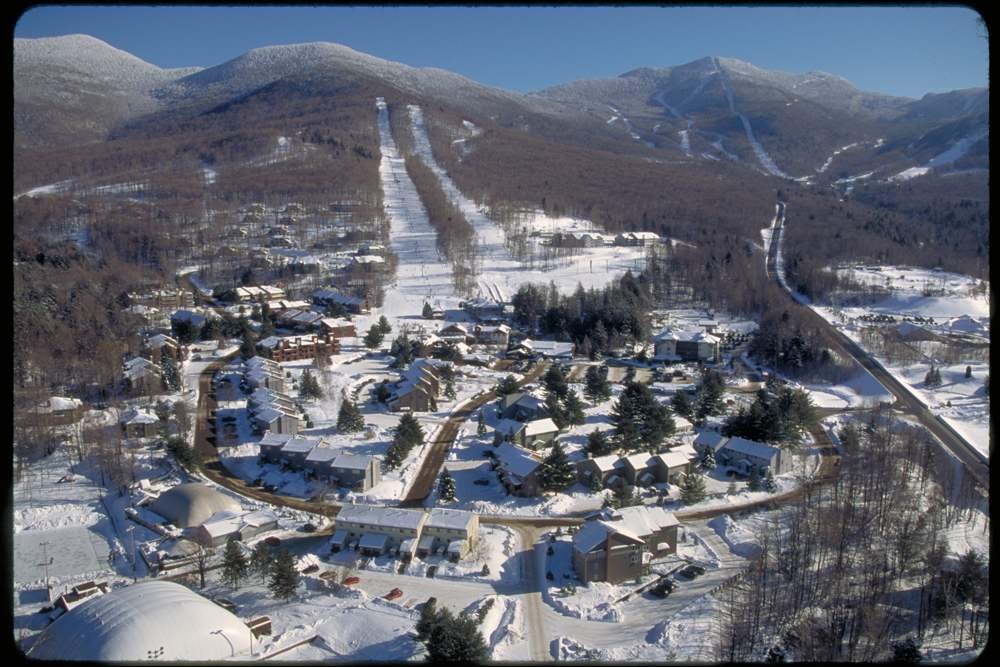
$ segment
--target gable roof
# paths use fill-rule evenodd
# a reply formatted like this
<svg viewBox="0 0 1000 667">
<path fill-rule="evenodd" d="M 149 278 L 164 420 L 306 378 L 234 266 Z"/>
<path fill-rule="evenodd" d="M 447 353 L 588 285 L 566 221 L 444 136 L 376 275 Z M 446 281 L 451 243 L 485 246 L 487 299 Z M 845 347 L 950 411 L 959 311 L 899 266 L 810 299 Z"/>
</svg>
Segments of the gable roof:
<svg viewBox="0 0 1000 667">
<path fill-rule="evenodd" d="M 780 449 L 771 445 L 734 436 L 729 439 L 722 448 L 731 451 L 769 460 L 780 454 Z"/>
<path fill-rule="evenodd" d="M 533 472 L 541 465 L 540 461 L 532 457 L 531 453 L 527 450 L 516 446 L 508 442 L 504 442 L 493 450 L 501 466 L 510 473 L 524 479 Z"/>
</svg>

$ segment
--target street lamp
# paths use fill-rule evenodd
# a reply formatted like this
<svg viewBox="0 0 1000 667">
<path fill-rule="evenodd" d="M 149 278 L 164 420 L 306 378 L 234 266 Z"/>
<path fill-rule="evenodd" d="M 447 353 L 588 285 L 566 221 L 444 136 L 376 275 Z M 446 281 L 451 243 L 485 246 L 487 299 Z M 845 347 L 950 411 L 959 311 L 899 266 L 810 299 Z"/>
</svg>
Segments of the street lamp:
<svg viewBox="0 0 1000 667">
<path fill-rule="evenodd" d="M 130 534 L 132 553 L 131 557 L 133 576 L 133 582 L 137 581 L 136 568 L 135 550 L 134 529 L 134 525 L 127 525 L 126 532 Z"/>
</svg>

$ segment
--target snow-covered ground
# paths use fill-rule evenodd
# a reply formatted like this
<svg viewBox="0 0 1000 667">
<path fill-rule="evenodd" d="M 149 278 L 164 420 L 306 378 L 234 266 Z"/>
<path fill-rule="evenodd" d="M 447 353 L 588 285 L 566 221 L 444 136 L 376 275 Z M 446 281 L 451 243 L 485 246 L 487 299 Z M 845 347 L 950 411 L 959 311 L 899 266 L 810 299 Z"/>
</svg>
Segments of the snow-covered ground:
<svg viewBox="0 0 1000 667">
<path fill-rule="evenodd" d="M 376 101 L 381 157 L 379 172 L 382 186 L 385 209 L 391 224 L 390 236 L 393 249 L 399 259 L 395 283 L 387 289 L 382 311 L 391 320 L 402 316 L 420 313 L 424 301 L 443 307 L 457 307 L 459 299 L 454 291 L 451 266 L 440 255 L 437 249 L 436 235 L 414 185 L 410 179 L 391 133 L 387 105 L 381 97 Z"/>
<path fill-rule="evenodd" d="M 644 266 L 645 252 L 640 248 L 618 247 L 588 248 L 571 257 L 561 257 L 527 266 L 513 259 L 506 246 L 503 230 L 482 209 L 460 191 L 445 171 L 434 160 L 427 136 L 421 108 L 412 105 L 408 108 L 416 152 L 437 177 L 445 194 L 458 206 L 474 229 L 478 239 L 477 276 L 481 294 L 489 298 L 497 291 L 509 296 L 524 282 L 554 282 L 563 293 L 573 290 L 579 282 L 586 288 L 600 287 L 629 270 L 638 271 Z M 436 237 L 392 137 L 389 126 L 387 105 L 380 97 L 376 102 L 382 156 L 380 172 L 386 210 L 390 219 L 393 248 L 399 257 L 396 283 L 387 290 L 386 300 L 380 313 L 391 319 L 419 315 L 424 301 L 445 308 L 456 308 L 460 299 L 454 290 L 450 265 L 437 252 Z"/>
<path fill-rule="evenodd" d="M 930 171 L 953 163 L 963 156 L 979 141 L 988 136 L 990 128 L 984 127 L 958 140 L 946 150 L 930 160 L 923 166 L 909 168 L 891 177 L 889 181 L 903 181 L 926 174 Z"/>
<path fill-rule="evenodd" d="M 990 311 L 987 295 L 977 290 L 979 281 L 964 275 L 911 267 L 869 266 L 840 269 L 852 279 L 883 288 L 889 293 L 868 305 L 835 307 L 813 305 L 814 310 L 860 345 L 866 346 L 860 331 L 870 324 L 861 318 L 867 315 L 883 315 L 895 317 L 897 325 L 904 318 L 931 318 L 932 323 L 924 322 L 918 325 L 941 337 L 960 335 L 980 346 L 988 346 Z M 982 453 L 988 457 L 990 415 L 988 398 L 982 383 L 989 372 L 989 361 L 974 357 L 945 361 L 935 360 L 934 347 L 926 354 L 917 348 L 923 356 L 918 362 L 890 363 L 882 356 L 875 355 L 881 365 L 929 407 L 932 413 L 940 416 Z M 852 385 L 847 383 L 837 387 L 824 388 L 813 385 L 807 386 L 817 403 L 830 407 L 843 407 L 836 403 Z M 939 387 L 925 387 L 924 379 L 932 364 L 941 371 L 942 383 Z M 966 367 L 971 367 L 973 377 L 965 378 Z"/>
<path fill-rule="evenodd" d="M 716 69 L 719 73 L 720 80 L 727 98 L 728 104 L 731 112 L 739 117 L 743 125 L 748 141 L 751 145 L 758 160 L 767 173 L 784 178 L 789 178 L 789 176 L 781 170 L 759 142 L 754 135 L 752 127 L 745 115 L 737 111 L 727 77 L 718 66 L 717 59 L 713 59 Z"/>
</svg>

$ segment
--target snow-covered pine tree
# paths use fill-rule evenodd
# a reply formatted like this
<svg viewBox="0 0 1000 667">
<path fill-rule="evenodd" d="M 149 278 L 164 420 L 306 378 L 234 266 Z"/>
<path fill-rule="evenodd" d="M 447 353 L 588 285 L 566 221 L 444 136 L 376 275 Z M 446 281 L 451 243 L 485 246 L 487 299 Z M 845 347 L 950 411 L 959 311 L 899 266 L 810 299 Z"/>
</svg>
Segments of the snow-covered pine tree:
<svg viewBox="0 0 1000 667">
<path fill-rule="evenodd" d="M 247 576 L 249 572 L 249 564 L 235 535 L 230 535 L 227 541 L 223 556 L 223 562 L 222 581 L 233 588 L 238 589 L 241 583 Z"/>
<path fill-rule="evenodd" d="M 716 468 L 717 464 L 715 459 L 714 454 L 711 449 L 706 449 L 704 455 L 702 456 L 699 466 L 704 470 L 712 470 Z"/>
<path fill-rule="evenodd" d="M 540 467 L 538 475 L 539 485 L 544 491 L 560 491 L 566 489 L 575 482 L 575 470 L 568 458 L 561 444 L 557 441 L 550 452 L 543 461 Z"/>
<path fill-rule="evenodd" d="M 251 553 L 249 564 L 249 568 L 250 572 L 260 576 L 262 585 L 267 582 L 274 561 L 274 557 L 270 548 L 262 539 L 254 547 Z"/>
<path fill-rule="evenodd" d="M 286 549 L 282 549 L 275 560 L 268 585 L 269 590 L 276 599 L 287 600 L 294 596 L 299 583 L 300 577 L 293 555 Z"/>
<path fill-rule="evenodd" d="M 353 433 L 358 432 L 364 429 L 365 425 L 364 417 L 351 399 L 345 395 L 339 410 L 337 425 L 338 430 L 344 433 Z"/>
<path fill-rule="evenodd" d="M 447 468 L 445 468 L 440 479 L 439 486 L 439 495 L 442 500 L 446 502 L 450 502 L 455 500 L 456 488 L 455 478 L 451 475 Z"/>
<path fill-rule="evenodd" d="M 706 497 L 706 489 L 704 480 L 701 474 L 695 472 L 691 472 L 685 476 L 684 480 L 681 487 L 681 496 L 684 501 L 689 504 L 694 504 L 699 502 Z"/>
</svg>

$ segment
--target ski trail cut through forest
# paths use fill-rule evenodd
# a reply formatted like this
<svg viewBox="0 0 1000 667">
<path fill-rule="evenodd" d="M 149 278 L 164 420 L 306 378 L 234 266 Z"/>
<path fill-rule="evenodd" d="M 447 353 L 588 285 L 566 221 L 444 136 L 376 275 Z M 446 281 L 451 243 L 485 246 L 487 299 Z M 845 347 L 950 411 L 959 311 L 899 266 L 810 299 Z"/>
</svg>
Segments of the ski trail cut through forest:
<svg viewBox="0 0 1000 667">
<path fill-rule="evenodd" d="M 437 247 L 437 233 L 430 223 L 429 218 L 413 183 L 410 179 L 391 133 L 387 105 L 382 97 L 376 99 L 381 158 L 379 169 L 385 211 L 390 220 L 392 248 L 399 258 L 395 286 L 386 291 L 384 310 L 387 314 L 396 316 L 418 312 L 423 304 L 418 298 L 433 302 L 438 297 L 454 295 L 451 265 L 440 256 Z"/>
</svg>

